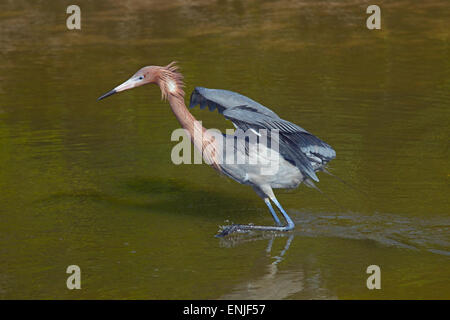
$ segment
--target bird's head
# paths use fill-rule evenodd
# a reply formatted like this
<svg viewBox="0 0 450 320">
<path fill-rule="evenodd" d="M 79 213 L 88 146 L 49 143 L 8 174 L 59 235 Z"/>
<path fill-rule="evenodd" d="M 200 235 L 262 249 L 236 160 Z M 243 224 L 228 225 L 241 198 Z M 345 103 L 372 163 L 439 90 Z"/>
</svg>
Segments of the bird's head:
<svg viewBox="0 0 450 320">
<path fill-rule="evenodd" d="M 157 82 L 159 70 L 162 67 L 154 66 L 146 66 L 137 71 L 135 74 L 126 81 L 100 97 L 96 100 L 100 100 L 119 92 L 127 90 L 141 86 L 150 83 L 155 83 Z"/>
<path fill-rule="evenodd" d="M 141 86 L 150 83 L 154 83 L 159 85 L 161 89 L 163 97 L 167 97 L 169 94 L 178 95 L 184 95 L 183 88 L 182 75 L 177 72 L 177 68 L 173 62 L 166 67 L 156 66 L 147 66 L 142 68 L 126 81 L 107 93 L 99 97 L 97 100 L 101 100 L 116 93 Z"/>
</svg>

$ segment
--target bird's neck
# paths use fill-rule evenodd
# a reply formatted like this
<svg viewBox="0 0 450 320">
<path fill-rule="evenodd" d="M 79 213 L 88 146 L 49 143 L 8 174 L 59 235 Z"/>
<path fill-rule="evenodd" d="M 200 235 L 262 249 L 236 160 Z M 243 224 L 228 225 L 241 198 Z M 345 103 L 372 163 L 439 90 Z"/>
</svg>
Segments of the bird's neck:
<svg viewBox="0 0 450 320">
<path fill-rule="evenodd" d="M 217 143 L 215 139 L 189 111 L 186 106 L 184 100 L 184 93 L 183 88 L 182 75 L 176 71 L 176 68 L 171 69 L 169 65 L 158 81 L 163 97 L 167 99 L 175 116 L 181 125 L 186 131 L 195 147 L 202 155 L 206 162 L 218 170 L 220 170 L 217 159 Z"/>
<path fill-rule="evenodd" d="M 189 111 L 184 103 L 184 99 L 178 96 L 168 95 L 168 101 L 175 116 L 181 125 L 187 132 L 196 149 L 201 153 L 206 163 L 214 167 L 215 169 L 220 171 L 220 168 L 218 158 L 218 145 L 215 137 L 211 135 L 193 115 Z"/>
<path fill-rule="evenodd" d="M 197 135 L 202 134 L 206 130 L 189 111 L 186 106 L 182 97 L 171 95 L 168 96 L 168 101 L 175 116 L 181 125 L 189 134 L 192 138 Z"/>
</svg>

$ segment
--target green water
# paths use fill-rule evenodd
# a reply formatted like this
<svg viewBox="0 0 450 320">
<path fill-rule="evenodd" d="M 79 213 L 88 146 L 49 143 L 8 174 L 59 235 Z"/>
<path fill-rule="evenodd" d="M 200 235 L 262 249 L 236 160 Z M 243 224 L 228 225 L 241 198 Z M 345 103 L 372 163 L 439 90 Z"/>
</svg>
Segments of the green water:
<svg viewBox="0 0 450 320">
<path fill-rule="evenodd" d="M 47 299 L 205 299 L 234 298 L 317 299 L 365 299 L 450 298 L 449 135 L 450 78 L 448 24 L 450 15 L 448 1 L 381 1 L 382 30 L 369 30 L 365 27 L 366 11 L 370 1 L 129 1 L 76 1 L 81 8 L 81 30 L 68 31 L 66 23 L 68 1 L 1 1 L 0 7 L 0 298 Z M 187 94 L 196 86 L 227 89 L 243 93 L 273 109 L 276 113 L 316 134 L 335 148 L 338 157 L 331 163 L 332 171 L 360 191 L 356 191 L 321 173 L 319 186 L 327 196 L 303 186 L 293 191 L 278 190 L 277 197 L 297 224 L 295 231 L 286 235 L 250 234 L 220 240 L 214 237 L 220 226 L 231 222 L 273 224 L 272 217 L 252 189 L 223 177 L 205 165 L 173 165 L 170 156 L 174 144 L 169 137 L 179 125 L 156 86 L 143 87 L 97 102 L 95 98 L 115 87 L 144 65 L 165 65 L 176 59 L 185 75 Z M 207 127 L 224 129 L 233 127 L 218 114 L 196 109 L 191 112 Z M 66 289 L 66 267 L 73 264 L 81 266 L 81 290 Z M 366 268 L 373 263 L 381 268 L 381 290 L 366 289 Z"/>
</svg>

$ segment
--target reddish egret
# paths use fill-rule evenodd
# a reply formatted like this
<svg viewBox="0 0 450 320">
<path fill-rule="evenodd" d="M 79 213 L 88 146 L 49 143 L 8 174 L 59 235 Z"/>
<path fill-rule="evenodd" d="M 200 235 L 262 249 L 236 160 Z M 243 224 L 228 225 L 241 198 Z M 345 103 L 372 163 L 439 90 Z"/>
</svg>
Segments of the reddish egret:
<svg viewBox="0 0 450 320">
<path fill-rule="evenodd" d="M 316 171 L 324 171 L 328 162 L 336 157 L 336 153 L 329 145 L 302 128 L 281 118 L 274 112 L 253 100 L 240 94 L 228 90 L 212 89 L 196 87 L 190 96 L 190 108 L 200 104 L 201 110 L 207 106 L 211 111 L 217 108 L 219 113 L 232 122 L 236 128 L 254 135 L 257 139 L 244 139 L 247 144 L 244 148 L 223 148 L 216 136 L 212 134 L 199 124 L 187 108 L 184 101 L 183 78 L 174 62 L 164 67 L 158 66 L 150 66 L 144 67 L 137 72 L 128 80 L 97 99 L 100 100 L 116 93 L 151 83 L 157 84 L 161 90 L 163 98 L 168 100 L 172 110 L 181 125 L 187 132 L 193 144 L 202 155 L 205 161 L 218 171 L 242 184 L 250 185 L 266 204 L 275 220 L 276 226 L 267 226 L 235 224 L 224 227 L 222 231 L 218 236 L 224 236 L 236 231 L 256 230 L 279 231 L 288 231 L 294 229 L 294 223 L 273 194 L 273 188 L 295 188 L 302 182 L 310 186 L 314 186 L 313 181 L 318 181 Z M 261 163 L 241 163 L 234 161 L 224 162 L 217 159 L 226 159 L 231 151 L 233 158 L 242 154 L 247 157 L 261 157 L 259 153 L 253 155 L 255 148 L 249 148 L 248 143 L 252 143 L 264 149 L 274 152 L 269 160 L 265 159 L 267 168 L 276 165 L 277 170 L 270 174 L 263 174 Z M 278 139 L 276 148 L 260 143 L 261 132 L 276 131 Z M 287 224 L 282 224 L 270 202 L 275 203 Z M 237 133 L 230 135 L 221 135 L 225 138 L 236 139 Z"/>
</svg>

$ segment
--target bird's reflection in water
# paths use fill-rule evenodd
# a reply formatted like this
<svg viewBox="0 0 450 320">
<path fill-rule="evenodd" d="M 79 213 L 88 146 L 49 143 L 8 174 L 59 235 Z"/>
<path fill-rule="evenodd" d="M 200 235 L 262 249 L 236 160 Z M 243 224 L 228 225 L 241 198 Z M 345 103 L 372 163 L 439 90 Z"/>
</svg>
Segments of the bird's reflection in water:
<svg viewBox="0 0 450 320">
<path fill-rule="evenodd" d="M 307 263 L 294 270 L 285 270 L 279 271 L 279 265 L 284 259 L 287 254 L 292 242 L 294 238 L 294 234 L 276 234 L 274 233 L 255 236 L 241 235 L 226 239 L 221 239 L 221 245 L 227 247 L 232 247 L 253 241 L 268 240 L 268 244 L 265 251 L 267 256 L 274 260 L 266 266 L 266 272 L 262 277 L 242 283 L 238 284 L 231 292 L 220 297 L 222 299 L 283 299 L 289 298 L 304 299 L 336 299 L 336 297 L 330 294 L 327 289 L 321 287 L 321 273 L 319 269 L 315 270 L 308 270 L 312 267 Z M 273 255 L 272 248 L 276 238 L 287 238 L 284 246 L 278 255 Z"/>
<path fill-rule="evenodd" d="M 279 256 L 275 256 L 273 257 L 275 260 L 271 265 L 275 266 L 275 274 L 276 272 L 276 265 L 281 261 L 282 261 L 284 255 L 287 251 L 289 248 L 294 237 L 294 235 L 292 234 L 290 234 L 282 251 L 281 251 Z M 275 237 L 271 237 L 268 244 L 266 251 L 269 255 L 271 253 L 272 247 Z"/>
</svg>

